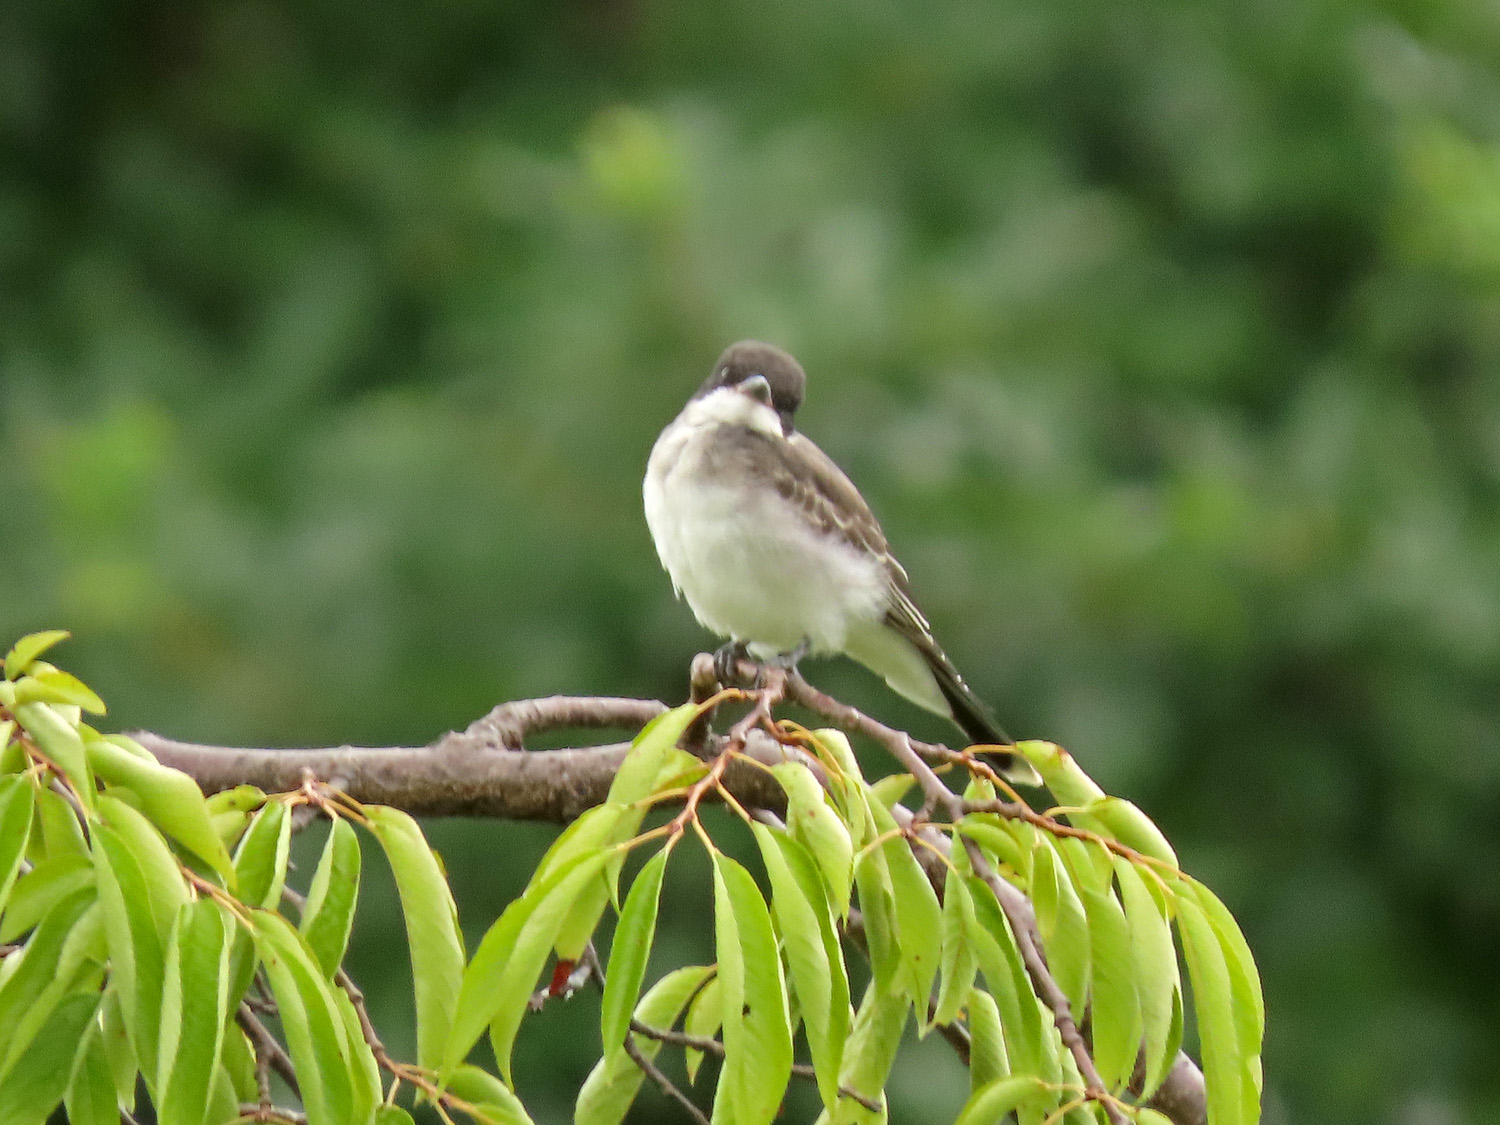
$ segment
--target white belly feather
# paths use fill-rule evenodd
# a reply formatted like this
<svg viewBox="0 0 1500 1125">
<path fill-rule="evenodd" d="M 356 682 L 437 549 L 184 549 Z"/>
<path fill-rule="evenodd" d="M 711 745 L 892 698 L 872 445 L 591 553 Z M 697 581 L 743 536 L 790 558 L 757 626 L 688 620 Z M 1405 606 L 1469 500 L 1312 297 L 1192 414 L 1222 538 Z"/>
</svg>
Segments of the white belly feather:
<svg viewBox="0 0 1500 1125">
<path fill-rule="evenodd" d="M 772 488 L 759 488 L 704 471 L 704 449 L 715 440 L 716 422 L 685 413 L 660 436 L 652 452 L 644 487 L 646 515 L 661 561 L 700 623 L 719 634 L 752 643 L 761 656 L 793 650 L 806 638 L 815 652 L 842 652 L 851 629 L 880 620 L 886 602 L 886 578 L 878 561 L 812 527 Z"/>
</svg>

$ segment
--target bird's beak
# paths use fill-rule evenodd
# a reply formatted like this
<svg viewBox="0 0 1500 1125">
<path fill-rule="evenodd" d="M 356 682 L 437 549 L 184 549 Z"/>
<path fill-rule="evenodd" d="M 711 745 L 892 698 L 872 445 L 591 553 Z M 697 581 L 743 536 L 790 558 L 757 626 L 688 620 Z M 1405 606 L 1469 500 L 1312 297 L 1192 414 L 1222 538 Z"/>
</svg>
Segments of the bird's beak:
<svg viewBox="0 0 1500 1125">
<path fill-rule="evenodd" d="M 770 407 L 773 403 L 772 392 L 768 381 L 763 375 L 755 374 L 735 385 L 737 390 L 763 405 Z"/>
</svg>

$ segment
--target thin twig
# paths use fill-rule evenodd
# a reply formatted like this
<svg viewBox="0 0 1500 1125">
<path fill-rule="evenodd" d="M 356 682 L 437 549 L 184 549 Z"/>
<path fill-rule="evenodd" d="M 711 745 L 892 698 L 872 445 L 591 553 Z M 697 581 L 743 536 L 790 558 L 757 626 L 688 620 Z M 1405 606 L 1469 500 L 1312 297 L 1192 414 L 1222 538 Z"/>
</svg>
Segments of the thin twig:
<svg viewBox="0 0 1500 1125">
<path fill-rule="evenodd" d="M 268 1064 L 287 1084 L 294 1094 L 301 1098 L 300 1088 L 292 1061 L 280 1044 L 249 1008 L 243 1002 L 236 1013 L 236 1021 L 252 1041 L 258 1060 L 263 1056 L 268 1060 Z"/>
<path fill-rule="evenodd" d="M 308 1125 L 308 1118 L 303 1114 L 291 1109 L 266 1105 L 260 1106 L 243 1104 L 239 1106 L 240 1119 L 254 1122 L 277 1123 L 284 1125 Z"/>
<path fill-rule="evenodd" d="M 630 1022 L 630 1030 L 645 1037 L 667 1044 L 698 1050 L 721 1059 L 725 1056 L 725 1045 L 717 1038 L 696 1036 L 667 1029 L 655 1028 L 633 1018 Z M 880 1112 L 881 1103 L 841 1084 L 838 1089 L 841 1095 L 856 1101 L 873 1112 Z M 816 1070 L 808 1064 L 793 1063 L 791 1073 L 800 1078 L 816 1080 Z"/>
<path fill-rule="evenodd" d="M 642 1053 L 631 1035 L 627 1034 L 624 1045 L 627 1054 L 642 1072 L 653 1080 L 664 1094 L 678 1102 L 698 1125 L 710 1125 L 709 1120 L 695 1104 L 648 1058 Z"/>
</svg>

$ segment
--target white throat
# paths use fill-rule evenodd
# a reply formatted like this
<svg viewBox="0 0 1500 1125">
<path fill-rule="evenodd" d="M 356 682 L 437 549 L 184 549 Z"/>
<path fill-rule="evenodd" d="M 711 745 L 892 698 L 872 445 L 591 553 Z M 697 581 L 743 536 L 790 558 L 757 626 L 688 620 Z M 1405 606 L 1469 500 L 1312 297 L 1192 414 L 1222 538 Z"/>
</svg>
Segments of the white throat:
<svg viewBox="0 0 1500 1125">
<path fill-rule="evenodd" d="M 691 429 L 707 428 L 716 425 L 733 425 L 744 426 L 780 438 L 784 436 L 779 416 L 773 408 L 732 387 L 718 387 L 704 397 L 690 401 L 679 416 L 677 423 Z"/>
</svg>

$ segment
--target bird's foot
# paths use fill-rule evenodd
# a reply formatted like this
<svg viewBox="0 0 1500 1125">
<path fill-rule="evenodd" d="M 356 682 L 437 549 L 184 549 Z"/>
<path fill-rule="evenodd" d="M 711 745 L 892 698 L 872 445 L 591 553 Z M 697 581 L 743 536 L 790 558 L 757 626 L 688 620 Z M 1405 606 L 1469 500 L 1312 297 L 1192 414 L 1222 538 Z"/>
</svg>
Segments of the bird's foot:
<svg viewBox="0 0 1500 1125">
<path fill-rule="evenodd" d="M 770 660 L 766 662 L 767 666 L 776 668 L 785 672 L 789 675 L 794 674 L 801 659 L 809 653 L 811 645 L 810 638 L 805 637 L 795 648 L 789 652 L 779 654 Z"/>
<path fill-rule="evenodd" d="M 741 640 L 732 640 L 715 651 L 713 655 L 714 672 L 720 684 L 727 686 L 739 686 L 742 682 L 739 672 L 739 662 L 749 659 L 747 643 Z"/>
</svg>

